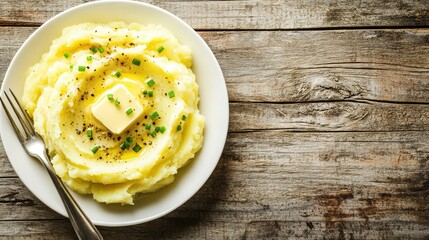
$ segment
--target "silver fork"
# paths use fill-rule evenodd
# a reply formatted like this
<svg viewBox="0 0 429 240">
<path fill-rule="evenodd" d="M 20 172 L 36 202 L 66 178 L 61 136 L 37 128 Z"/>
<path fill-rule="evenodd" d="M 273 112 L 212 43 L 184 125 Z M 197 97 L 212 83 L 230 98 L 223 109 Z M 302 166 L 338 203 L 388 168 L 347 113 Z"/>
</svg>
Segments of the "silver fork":
<svg viewBox="0 0 429 240">
<path fill-rule="evenodd" d="M 65 207 L 73 227 L 79 239 L 83 240 L 90 239 L 103 239 L 103 238 L 97 229 L 76 202 L 64 185 L 61 179 L 56 175 L 46 150 L 45 144 L 39 134 L 35 132 L 31 119 L 25 110 L 21 106 L 14 93 L 9 89 L 12 96 L 13 102 L 5 90 L 5 95 L 14 113 L 18 120 L 17 123 L 14 119 L 3 101 L 4 100 L 0 97 L 1 103 L 21 143 L 26 151 L 29 155 L 38 159 L 43 164 L 54 184 Z"/>
</svg>

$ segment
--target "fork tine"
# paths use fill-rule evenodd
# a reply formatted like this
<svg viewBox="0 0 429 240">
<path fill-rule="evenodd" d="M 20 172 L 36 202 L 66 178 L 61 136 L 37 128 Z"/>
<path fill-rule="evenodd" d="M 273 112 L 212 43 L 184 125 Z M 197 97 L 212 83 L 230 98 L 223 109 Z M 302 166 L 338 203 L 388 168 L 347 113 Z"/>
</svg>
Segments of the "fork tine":
<svg viewBox="0 0 429 240">
<path fill-rule="evenodd" d="M 8 118 L 14 129 L 19 138 L 20 142 L 25 142 L 23 141 L 27 138 L 25 137 L 24 137 L 22 133 L 17 126 L 8 109 L 5 105 L 1 97 L 0 96 L 0 101 L 6 113 Z"/>
<path fill-rule="evenodd" d="M 13 110 L 19 121 L 20 122 L 23 129 L 26 134 L 26 139 L 31 136 L 33 135 L 32 132 L 29 127 L 27 121 L 22 118 L 21 114 L 17 109 L 11 100 L 6 92 L 5 91 L 5 95 L 9 103 L 12 107 Z M 19 103 L 17 102 L 15 103 L 19 105 Z"/>
<path fill-rule="evenodd" d="M 17 104 L 19 108 L 23 114 L 25 118 L 27 126 L 28 126 L 31 133 L 33 136 L 35 133 L 35 131 L 33 126 L 33 122 L 31 118 L 29 116 L 26 110 L 22 108 L 22 107 L 16 96 L 13 91 L 9 88 L 9 90 L 12 95 L 12 96 Z"/>
</svg>

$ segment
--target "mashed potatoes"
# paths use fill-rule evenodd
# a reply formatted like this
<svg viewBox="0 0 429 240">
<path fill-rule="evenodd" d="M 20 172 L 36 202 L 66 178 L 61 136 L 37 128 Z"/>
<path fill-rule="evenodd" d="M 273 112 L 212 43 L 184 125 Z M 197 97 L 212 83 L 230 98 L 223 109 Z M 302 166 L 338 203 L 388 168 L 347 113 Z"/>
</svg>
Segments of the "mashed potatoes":
<svg viewBox="0 0 429 240">
<path fill-rule="evenodd" d="M 84 23 L 66 28 L 60 38 L 54 40 L 49 52 L 43 55 L 41 60 L 30 69 L 25 83 L 22 101 L 29 114 L 33 117 L 36 130 L 45 140 L 55 171 L 69 187 L 80 193 L 93 195 L 96 201 L 107 203 L 133 204 L 135 194 L 155 191 L 172 182 L 178 169 L 184 166 L 202 146 L 203 138 L 204 118 L 198 111 L 199 96 L 195 76 L 190 68 L 192 63 L 190 50 L 185 46 L 181 45 L 169 31 L 160 26 L 133 24 L 115 22 L 107 24 Z M 136 103 L 142 107 L 143 111 L 125 130 L 117 134 L 108 129 L 103 121 L 109 121 L 119 116 L 113 114 L 97 120 L 92 111 L 92 106 L 106 98 L 119 108 L 125 103 L 107 93 L 117 85 L 123 86 L 134 96 Z M 128 110 L 122 114 L 130 114 Z"/>
</svg>

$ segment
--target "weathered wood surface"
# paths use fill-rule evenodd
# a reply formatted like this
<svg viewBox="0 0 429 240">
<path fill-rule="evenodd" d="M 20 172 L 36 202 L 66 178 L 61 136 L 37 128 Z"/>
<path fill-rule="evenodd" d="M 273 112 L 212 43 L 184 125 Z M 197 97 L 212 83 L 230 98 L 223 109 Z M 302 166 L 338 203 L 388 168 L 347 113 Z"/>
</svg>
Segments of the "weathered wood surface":
<svg viewBox="0 0 429 240">
<path fill-rule="evenodd" d="M 245 133 L 230 133 L 223 156 L 214 174 L 201 190 L 183 206 L 163 219 L 137 227 L 125 228 L 132 239 L 139 239 L 141 234 L 168 239 L 175 237 L 228 237 L 233 239 L 246 236 L 252 239 L 257 239 L 262 236 L 284 238 L 289 236 L 319 239 L 325 236 L 334 237 L 376 238 L 396 233 L 395 237 L 413 236 L 428 237 L 429 217 L 428 192 L 429 167 L 427 163 L 429 156 L 429 133 L 413 132 L 396 132 L 380 133 L 368 132 L 356 133 L 342 132 L 299 133 L 280 131 L 258 131 Z M 67 222 L 59 221 L 63 218 L 49 210 L 29 193 L 16 178 L 0 178 L 0 194 L 2 200 L 0 221 L 7 222 L 7 229 L 0 228 L 0 233 L 6 234 L 12 230 L 17 232 L 29 225 L 35 227 L 23 232 L 28 235 L 49 232 L 45 237 L 55 238 L 56 234 L 63 231 L 70 234 Z M 102 228 L 103 232 L 119 234 L 115 229 Z M 61 227 L 53 231 L 48 230 L 61 222 Z M 167 226 L 171 230 L 156 232 Z M 217 236 L 218 231 L 225 235 Z"/>
<path fill-rule="evenodd" d="M 217 1 L 149 0 L 148 2 L 166 9 L 184 20 L 196 29 L 289 29 L 355 27 L 391 27 L 401 26 L 406 27 L 425 26 L 429 25 L 429 13 L 427 0 L 408 0 L 360 1 L 312 0 L 297 1 L 293 0 L 273 0 L 235 1 Z M 53 0 L 41 1 L 26 1 L 2 0 L 0 7 L 0 25 L 38 25 L 44 22 L 49 18 L 68 8 L 89 1 L 85 0 L 57 1 Z"/>
<path fill-rule="evenodd" d="M 196 28 L 212 49 L 219 61 L 225 75 L 230 101 L 230 127 L 226 146 L 215 172 L 199 192 L 179 209 L 158 220 L 136 226 L 116 228 L 100 228 L 106 239 L 281 239 L 293 238 L 314 239 L 429 239 L 429 5 L 426 1 L 178 1 L 149 1 L 174 13 Z M 74 234 L 68 220 L 49 209 L 31 194 L 17 177 L 5 155 L 4 149 L 0 146 L 0 239 L 72 239 Z M 40 1 L 28 2 L 5 0 L 0 4 L 0 80 L 4 77 L 8 65 L 19 46 L 38 26 L 52 16 L 84 1 Z"/>
<path fill-rule="evenodd" d="M 226 78 L 230 101 L 251 102 L 299 102 L 337 100 L 369 100 L 418 103 L 429 103 L 429 56 L 429 29 L 371 30 L 295 31 L 229 31 L 199 32 L 214 52 L 220 63 Z M 2 79 L 11 59 L 21 44 L 36 28 L 32 27 L 2 27 L 2 38 L 0 38 L 0 61 L 0 76 Z"/>
</svg>

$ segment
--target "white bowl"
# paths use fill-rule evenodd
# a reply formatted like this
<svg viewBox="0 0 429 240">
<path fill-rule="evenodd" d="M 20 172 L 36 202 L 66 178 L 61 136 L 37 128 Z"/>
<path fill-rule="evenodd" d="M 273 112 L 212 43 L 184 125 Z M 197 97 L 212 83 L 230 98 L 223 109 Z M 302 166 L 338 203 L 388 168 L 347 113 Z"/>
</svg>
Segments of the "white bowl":
<svg viewBox="0 0 429 240">
<path fill-rule="evenodd" d="M 82 195 L 72 192 L 77 201 L 90 218 L 96 225 L 109 226 L 126 226 L 146 222 L 161 217 L 177 208 L 193 196 L 202 186 L 210 176 L 218 162 L 226 140 L 229 116 L 228 99 L 225 82 L 219 65 L 214 55 L 202 38 L 188 25 L 176 16 L 162 9 L 149 4 L 129 1 L 98 1 L 77 6 L 61 13 L 46 22 L 26 40 L 14 57 L 5 75 L 1 91 L 11 88 L 17 95 L 21 97 L 27 69 L 40 60 L 43 53 L 47 52 L 53 40 L 59 37 L 64 27 L 85 22 L 108 22 L 113 21 L 136 22 L 143 24 L 159 24 L 171 30 L 181 43 L 191 48 L 193 56 L 193 70 L 200 88 L 200 111 L 206 118 L 204 145 L 196 157 L 185 167 L 180 169 L 174 183 L 155 193 L 145 195 L 132 206 L 107 205 L 98 203 L 88 195 Z M 66 212 L 56 191 L 48 175 L 39 162 L 27 155 L 21 146 L 3 110 L 0 111 L 0 133 L 8 157 L 14 169 L 22 181 L 33 194 L 50 208 L 64 216 Z"/>
</svg>

